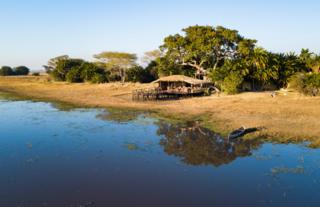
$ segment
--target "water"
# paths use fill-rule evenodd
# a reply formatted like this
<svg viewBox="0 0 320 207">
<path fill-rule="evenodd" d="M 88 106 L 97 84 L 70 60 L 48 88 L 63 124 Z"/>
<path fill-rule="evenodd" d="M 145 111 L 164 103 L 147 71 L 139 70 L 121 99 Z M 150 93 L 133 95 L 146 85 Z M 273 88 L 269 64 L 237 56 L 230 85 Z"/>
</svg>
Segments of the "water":
<svg viewBox="0 0 320 207">
<path fill-rule="evenodd" d="M 156 120 L 135 112 L 106 111 L 97 109 L 74 109 L 48 103 L 14 100 L 2 97 L 0 103 L 0 207 L 7 207 L 63 207 L 149 206 L 184 207 L 241 206 L 319 206 L 320 197 L 320 150 L 310 149 L 301 144 L 277 144 L 265 143 L 261 140 L 245 141 L 241 140 L 231 143 L 227 142 L 217 134 L 192 123 L 181 125 L 174 125 Z"/>
</svg>

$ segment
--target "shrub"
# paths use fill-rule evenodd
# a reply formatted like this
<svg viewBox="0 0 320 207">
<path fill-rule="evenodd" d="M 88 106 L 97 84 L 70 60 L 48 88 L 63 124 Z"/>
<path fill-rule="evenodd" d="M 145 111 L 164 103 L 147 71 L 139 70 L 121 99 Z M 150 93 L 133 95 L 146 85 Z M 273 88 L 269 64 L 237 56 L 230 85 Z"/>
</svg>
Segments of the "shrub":
<svg viewBox="0 0 320 207">
<path fill-rule="evenodd" d="M 28 75 L 30 71 L 30 69 L 25 66 L 19 66 L 13 69 L 14 73 L 14 75 Z"/>
<path fill-rule="evenodd" d="M 239 88 L 243 81 L 243 77 L 240 74 L 236 73 L 231 73 L 226 77 L 225 77 L 221 85 L 222 90 L 228 94 L 235 94 L 239 92 Z"/>
<path fill-rule="evenodd" d="M 0 76 L 9 76 L 14 75 L 14 72 L 12 68 L 8 66 L 3 66 L 2 68 L 1 66 L 0 72 Z"/>
<path fill-rule="evenodd" d="M 97 73 L 93 75 L 90 81 L 92 83 L 103 83 L 107 82 L 107 80 L 106 76 L 102 74 Z"/>
<path fill-rule="evenodd" d="M 131 82 L 141 82 L 142 77 L 143 79 L 144 72 L 144 68 L 143 68 L 140 66 L 135 66 L 133 67 L 128 69 L 127 72 L 127 80 Z"/>
<path fill-rule="evenodd" d="M 32 76 L 40 76 L 40 73 L 38 72 L 34 72 L 33 71 Z"/>
<path fill-rule="evenodd" d="M 291 77 L 290 82 L 290 87 L 294 89 L 303 94 L 315 96 L 320 95 L 320 74 L 318 73 L 308 73 L 310 74 L 302 73 L 298 73 Z"/>
<path fill-rule="evenodd" d="M 113 81 L 111 82 L 117 81 L 121 81 L 121 78 L 118 74 L 112 73 L 109 75 L 109 81 Z"/>
<path fill-rule="evenodd" d="M 107 74 L 104 69 L 101 68 L 96 65 L 96 64 L 88 62 L 84 62 L 80 67 L 81 72 L 81 76 L 84 81 L 88 81 L 92 82 L 92 80 L 96 75 L 97 74 L 101 74 L 101 76 L 103 76 L 105 80 L 102 81 L 106 82 L 107 76 Z"/>
<path fill-rule="evenodd" d="M 292 88 L 296 90 L 301 93 L 304 93 L 305 84 L 306 74 L 302 73 L 298 73 L 294 75 L 290 78 L 289 83 L 290 88 Z"/>
<path fill-rule="evenodd" d="M 78 67 L 73 67 L 66 75 L 66 81 L 72 83 L 78 83 L 83 82 L 83 78 L 81 76 L 81 69 Z"/>
<path fill-rule="evenodd" d="M 156 75 L 154 71 L 154 69 L 152 66 L 152 65 L 145 68 L 144 68 L 140 66 L 135 66 L 127 70 L 127 80 L 131 82 L 133 82 L 148 83 L 153 81 L 156 79 Z"/>
</svg>

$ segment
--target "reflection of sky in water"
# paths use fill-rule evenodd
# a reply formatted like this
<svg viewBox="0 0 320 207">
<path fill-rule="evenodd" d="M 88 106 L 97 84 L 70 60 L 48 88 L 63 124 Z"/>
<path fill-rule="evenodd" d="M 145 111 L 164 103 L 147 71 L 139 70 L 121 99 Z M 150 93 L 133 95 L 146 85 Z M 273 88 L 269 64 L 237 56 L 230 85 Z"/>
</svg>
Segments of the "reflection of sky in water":
<svg viewBox="0 0 320 207">
<path fill-rule="evenodd" d="M 197 128 L 185 128 L 159 122 L 141 115 L 134 121 L 120 122 L 118 115 L 114 122 L 110 117 L 103 119 L 104 110 L 91 109 L 59 110 L 48 103 L 20 101 L 0 101 L 0 206 L 144 206 L 282 206 L 318 206 L 320 181 L 320 152 L 295 144 L 283 145 L 256 143 L 236 142 L 231 145 L 217 141 L 216 134 L 202 129 L 200 135 Z M 230 147 L 237 152 L 231 153 Z M 226 156 L 219 156 L 224 152 Z"/>
</svg>

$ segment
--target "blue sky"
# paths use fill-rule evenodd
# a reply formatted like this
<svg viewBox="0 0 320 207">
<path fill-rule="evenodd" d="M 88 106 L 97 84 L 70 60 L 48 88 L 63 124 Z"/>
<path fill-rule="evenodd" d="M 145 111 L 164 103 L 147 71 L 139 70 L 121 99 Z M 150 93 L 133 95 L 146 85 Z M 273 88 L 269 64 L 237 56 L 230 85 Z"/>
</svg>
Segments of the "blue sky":
<svg viewBox="0 0 320 207">
<path fill-rule="evenodd" d="M 76 57 L 92 60 L 92 55 L 104 51 L 117 51 L 132 52 L 141 55 L 145 52 L 156 48 L 161 44 L 164 37 L 168 35 L 180 32 L 182 28 L 192 25 L 222 25 L 229 28 L 236 29 L 245 37 L 257 39 L 259 45 L 271 51 L 278 52 L 285 52 L 292 51 L 299 52 L 301 48 L 309 48 L 316 53 L 320 53 L 320 32 L 319 19 L 320 4 L 315 0 L 296 1 L 292 0 L 245 0 L 239 1 L 233 0 L 157 0 L 54 0 L 0 0 L 0 65 L 8 65 L 12 66 L 25 65 L 33 69 L 41 69 L 42 65 L 46 63 L 49 58 L 65 54 Z"/>
</svg>

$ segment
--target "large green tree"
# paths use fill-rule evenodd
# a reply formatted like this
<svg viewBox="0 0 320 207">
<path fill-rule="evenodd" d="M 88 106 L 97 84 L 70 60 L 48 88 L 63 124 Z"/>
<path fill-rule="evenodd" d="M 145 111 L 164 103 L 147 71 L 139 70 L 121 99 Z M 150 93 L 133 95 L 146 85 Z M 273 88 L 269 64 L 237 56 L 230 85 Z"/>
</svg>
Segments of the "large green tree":
<svg viewBox="0 0 320 207">
<path fill-rule="evenodd" d="M 129 68 L 131 68 L 136 65 L 137 58 L 136 54 L 120 52 L 103 52 L 101 53 L 93 56 L 97 59 L 102 63 L 105 64 L 107 68 L 111 70 L 112 72 L 116 72 L 119 77 L 120 77 L 122 82 L 124 82 L 126 78 L 126 73 Z"/>
<path fill-rule="evenodd" d="M 160 48 L 164 55 L 164 58 L 172 64 L 185 66 L 189 66 L 195 70 L 197 75 L 206 75 L 209 69 L 213 69 L 214 70 L 224 64 L 224 61 L 236 58 L 243 54 L 248 53 L 254 48 L 255 40 L 246 39 L 239 34 L 238 31 L 225 28 L 221 26 L 216 27 L 208 26 L 200 26 L 196 25 L 183 29 L 184 35 L 177 34 L 168 36 L 164 40 L 164 44 Z"/>
</svg>

